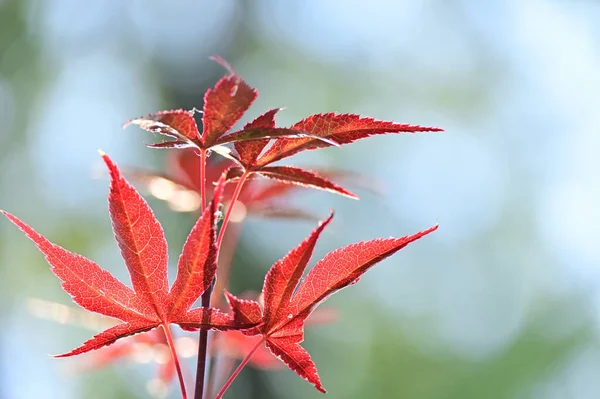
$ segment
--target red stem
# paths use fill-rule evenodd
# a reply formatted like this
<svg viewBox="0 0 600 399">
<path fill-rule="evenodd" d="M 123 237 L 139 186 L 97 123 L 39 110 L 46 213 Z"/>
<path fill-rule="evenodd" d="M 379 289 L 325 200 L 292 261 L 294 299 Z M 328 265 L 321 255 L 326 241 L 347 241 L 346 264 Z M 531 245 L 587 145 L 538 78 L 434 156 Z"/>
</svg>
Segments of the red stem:
<svg viewBox="0 0 600 399">
<path fill-rule="evenodd" d="M 242 188 L 250 173 L 245 171 L 240 178 L 233 193 L 226 213 L 222 223 L 217 241 L 217 259 L 220 259 L 220 252 L 225 234 L 226 229 L 236 202 L 241 192 Z M 209 372 L 207 388 L 208 388 L 207 393 L 210 395 L 216 374 L 212 372 Z M 211 294 L 214 287 L 215 286 L 211 286 Z M 220 262 L 218 266 L 223 266 Z M 214 336 L 213 340 L 217 338 Z"/>
<path fill-rule="evenodd" d="M 206 205 L 206 165 L 207 161 L 206 150 L 202 149 L 200 151 L 200 183 L 201 205 L 201 210 L 203 211 Z"/>
<path fill-rule="evenodd" d="M 227 211 L 223 220 L 217 241 L 217 245 L 218 251 L 220 251 L 221 245 L 226 229 L 228 223 L 234 207 L 237 200 L 241 192 L 243 186 L 246 180 L 250 174 L 248 171 L 244 171 L 240 178 L 232 195 Z"/>
<path fill-rule="evenodd" d="M 171 332 L 169 326 L 165 323 L 162 327 L 164 331 L 167 341 L 176 369 L 179 381 L 183 399 L 187 399 L 187 395 L 183 376 L 179 360 L 177 355 L 175 346 Z"/>
<path fill-rule="evenodd" d="M 224 289 L 226 289 L 228 284 L 231 266 L 233 259 L 233 255 L 238 242 L 241 230 L 241 223 L 236 224 L 228 227 L 228 230 L 225 234 L 220 247 L 220 251 L 218 261 L 219 268 L 217 274 L 217 280 L 213 292 L 212 301 L 219 303 L 221 299 L 219 293 L 222 294 Z"/>
<path fill-rule="evenodd" d="M 197 362 L 195 399 L 204 399 L 204 384 L 208 361 L 207 357 L 208 337 L 208 330 L 201 329 L 199 335 L 198 355 Z M 221 227 L 217 241 L 217 260 L 223 237 L 235 203 L 241 191 L 243 185 L 250 173 L 245 171 L 240 178 L 233 194 Z M 206 157 L 206 150 L 200 150 L 201 164 L 201 202 L 204 210 L 206 200 L 205 179 Z M 210 308 L 211 297 L 214 286 L 214 282 L 201 296 L 201 306 L 205 308 Z"/>
<path fill-rule="evenodd" d="M 257 349 L 264 343 L 266 338 L 263 337 L 252 349 L 232 374 L 226 382 L 215 398 L 216 399 L 221 399 L 227 390 L 241 371 L 248 362 Z"/>
<path fill-rule="evenodd" d="M 205 374 L 206 372 L 208 339 L 208 330 L 201 329 L 199 333 L 199 341 L 198 348 L 197 365 L 195 387 L 196 385 L 194 399 L 203 399 Z M 201 209 L 204 210 L 206 203 L 206 167 L 207 155 L 205 149 L 200 149 L 200 177 Z M 210 301 L 213 287 L 212 285 L 201 295 L 201 306 L 206 308 L 210 307 Z"/>
</svg>

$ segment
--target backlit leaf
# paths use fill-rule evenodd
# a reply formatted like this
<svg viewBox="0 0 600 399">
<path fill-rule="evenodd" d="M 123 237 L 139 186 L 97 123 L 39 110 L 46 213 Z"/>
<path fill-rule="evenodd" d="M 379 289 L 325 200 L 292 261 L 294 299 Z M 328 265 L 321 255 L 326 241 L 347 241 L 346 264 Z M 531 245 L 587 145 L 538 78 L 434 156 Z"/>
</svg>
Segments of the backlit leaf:
<svg viewBox="0 0 600 399">
<path fill-rule="evenodd" d="M 443 130 L 435 127 L 427 127 L 383 121 L 354 114 L 343 114 L 327 113 L 313 115 L 293 125 L 290 129 L 305 131 L 320 137 L 330 139 L 339 144 L 348 144 L 360 139 L 366 138 L 375 135 L 398 133 L 433 132 Z M 299 152 L 329 146 L 326 142 L 313 138 L 303 138 L 297 139 L 281 138 L 276 140 L 256 163 L 263 166 L 293 155 Z"/>
<path fill-rule="evenodd" d="M 413 235 L 399 238 L 379 239 L 352 244 L 329 253 L 310 270 L 302 282 L 300 280 L 309 260 L 316 242 L 323 229 L 331 221 L 331 216 L 326 219 L 297 247 L 273 265 L 266 277 L 263 290 L 265 304 L 261 319 L 258 313 L 260 306 L 256 302 L 238 299 L 230 293 L 225 294 L 233 311 L 234 318 L 240 321 L 257 323 L 262 322 L 255 327 L 241 331 L 248 335 L 262 335 L 268 348 L 297 374 L 311 383 L 321 392 L 325 392 L 315 366 L 308 353 L 299 344 L 304 340 L 304 326 L 307 319 L 317 306 L 334 293 L 357 282 L 364 273 L 379 262 L 395 253 L 410 243 L 436 230 L 437 225 Z"/>
<path fill-rule="evenodd" d="M 210 285 L 216 273 L 215 215 L 224 185 L 224 177 L 217 189 L 220 193 L 206 208 L 187 239 L 178 267 L 178 276 L 170 291 L 167 279 L 167 247 L 162 228 L 146 202 L 121 175 L 119 169 L 107 155 L 102 154 L 111 178 L 109 198 L 109 210 L 114 232 L 133 285 L 133 290 L 91 261 L 51 243 L 26 224 L 7 212 L 1 212 L 28 236 L 45 256 L 53 272 L 61 280 L 63 289 L 72 296 L 74 301 L 85 309 L 118 319 L 123 322 L 98 334 L 79 347 L 58 357 L 72 356 L 109 345 L 124 337 L 151 330 L 160 326 L 167 328 L 172 322 L 187 330 L 195 330 L 200 328 L 224 330 L 238 328 L 232 317 L 213 308 L 202 308 L 190 309 L 193 304 Z"/>
<path fill-rule="evenodd" d="M 249 108 L 258 95 L 257 91 L 248 85 L 245 81 L 235 74 L 231 74 L 220 79 L 214 88 L 206 91 L 204 98 L 203 126 L 202 141 L 205 149 L 215 144 L 218 138 L 228 132 Z"/>
</svg>

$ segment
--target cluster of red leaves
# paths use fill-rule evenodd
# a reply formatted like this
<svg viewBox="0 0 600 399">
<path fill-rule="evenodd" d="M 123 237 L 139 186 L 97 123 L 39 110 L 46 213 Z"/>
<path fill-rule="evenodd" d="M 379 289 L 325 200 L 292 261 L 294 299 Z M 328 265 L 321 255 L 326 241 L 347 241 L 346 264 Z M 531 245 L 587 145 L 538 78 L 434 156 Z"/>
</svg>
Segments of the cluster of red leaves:
<svg viewBox="0 0 600 399">
<path fill-rule="evenodd" d="M 148 131 L 162 134 L 176 140 L 147 145 L 153 148 L 183 148 L 190 147 L 202 151 L 212 150 L 235 162 L 238 166 L 229 170 L 228 180 L 236 179 L 245 173 L 249 175 L 255 174 L 278 181 L 326 190 L 353 198 L 357 196 L 323 176 L 307 170 L 290 166 L 269 166 L 274 163 L 303 151 L 351 143 L 375 135 L 443 131 L 439 128 L 382 121 L 353 114 L 341 114 L 329 113 L 312 115 L 287 128 L 276 128 L 275 117 L 280 108 L 271 109 L 245 125 L 242 129 L 231 133 L 227 132 L 237 123 L 252 104 L 258 95 L 257 89 L 252 88 L 221 59 L 216 59 L 231 72 L 217 83 L 214 89 L 209 89 L 204 96 L 204 105 L 202 114 L 203 132 L 199 132 L 194 116 L 194 111 L 179 110 L 163 111 L 126 122 L 124 126 L 135 124 Z M 235 151 L 222 145 L 233 143 Z M 275 139 L 270 146 L 271 139 Z"/>
<path fill-rule="evenodd" d="M 238 335 L 222 334 L 229 347 L 238 346 L 239 354 L 246 354 L 242 367 L 265 344 L 268 349 L 299 375 L 313 384 L 320 391 L 325 392 L 310 356 L 300 345 L 304 338 L 304 327 L 308 318 L 319 305 L 335 292 L 357 282 L 367 270 L 412 242 L 435 230 L 435 226 L 410 236 L 364 241 L 330 252 L 313 267 L 300 282 L 321 232 L 332 221 L 332 213 L 301 244 L 272 266 L 265 279 L 262 293 L 264 305 L 254 300 L 241 299 L 226 291 L 226 281 L 217 287 L 215 298 L 224 293 L 232 313 L 226 313 L 223 304 L 216 300 L 211 307 L 192 308 L 199 297 L 210 290 L 220 265 L 218 261 L 223 236 L 234 205 L 238 199 L 250 209 L 259 209 L 288 191 L 289 184 L 316 188 L 355 198 L 354 194 L 330 180 L 326 175 L 291 166 L 275 166 L 271 164 L 303 151 L 346 144 L 375 135 L 407 132 L 438 131 L 442 129 L 381 121 L 356 115 L 331 113 L 312 115 L 287 128 L 276 127 L 275 116 L 279 109 L 272 109 L 245 125 L 241 130 L 230 132 L 256 98 L 258 94 L 222 60 L 218 59 L 231 72 L 205 93 L 202 116 L 203 132 L 198 130 L 193 111 L 177 110 L 161 112 L 127 122 L 175 139 L 148 146 L 155 148 L 192 148 L 200 155 L 196 173 L 188 171 L 187 181 L 180 183 L 191 189 L 200 189 L 203 205 L 207 196 L 205 186 L 215 184 L 210 203 L 206 206 L 186 240 L 177 264 L 177 276 L 170 289 L 167 278 L 167 246 L 162 228 L 146 202 L 121 174 L 117 167 L 107 155 L 101 153 L 110 173 L 109 213 L 115 236 L 131 278 L 133 290 L 93 262 L 53 244 L 26 224 L 7 212 L 1 212 L 28 236 L 45 256 L 53 271 L 62 282 L 63 289 L 83 308 L 122 321 L 90 339 L 81 346 L 58 357 L 72 356 L 107 346 L 122 338 L 161 327 L 166 341 L 171 350 L 184 396 L 185 389 L 169 326 L 175 323 L 185 330 L 229 330 Z M 217 238 L 217 216 L 227 183 L 237 183 L 229 195 L 230 203 Z M 206 156 L 208 151 L 216 152 L 229 160 L 219 169 L 207 174 Z M 242 186 L 251 187 L 255 175 L 276 181 L 262 192 L 249 190 L 242 192 Z M 217 397 L 221 396 L 236 374 L 236 370 Z M 238 330 L 251 339 L 241 342 Z"/>
</svg>

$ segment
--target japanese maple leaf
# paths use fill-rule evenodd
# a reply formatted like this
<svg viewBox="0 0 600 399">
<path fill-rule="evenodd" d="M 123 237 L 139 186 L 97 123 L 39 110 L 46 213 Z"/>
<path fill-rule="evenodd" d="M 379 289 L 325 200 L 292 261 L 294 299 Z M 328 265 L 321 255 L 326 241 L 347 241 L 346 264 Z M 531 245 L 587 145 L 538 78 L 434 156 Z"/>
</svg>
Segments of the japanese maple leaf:
<svg viewBox="0 0 600 399">
<path fill-rule="evenodd" d="M 307 137 L 294 138 L 290 137 L 280 137 L 261 155 L 252 160 L 249 166 L 255 169 L 261 169 L 272 163 L 306 150 L 311 150 L 332 145 L 333 142 L 338 145 L 349 144 L 361 139 L 367 138 L 376 135 L 399 133 L 436 132 L 444 131 L 440 128 L 406 124 L 378 120 L 370 117 L 365 117 L 355 114 L 346 114 L 327 113 L 311 115 L 293 125 L 288 129 L 310 133 Z"/>
<path fill-rule="evenodd" d="M 280 358 L 285 364 L 303 378 L 310 382 L 321 392 L 325 392 L 315 366 L 308 353 L 300 344 L 304 338 L 304 326 L 307 319 L 319 304 L 341 289 L 356 283 L 364 273 L 376 264 L 418 239 L 437 229 L 437 225 L 413 235 L 399 238 L 378 239 L 352 244 L 329 253 L 312 268 L 300 284 L 300 281 L 320 234 L 332 219 L 332 215 L 320 224 L 301 244 L 272 266 L 265 279 L 263 288 L 264 300 L 264 310 L 257 301 L 240 299 L 229 293 L 226 296 L 233 311 L 235 319 L 244 324 L 261 323 L 256 327 L 242 331 L 248 335 L 262 335 L 262 339 L 273 354 Z"/>
<path fill-rule="evenodd" d="M 219 80 L 214 88 L 208 89 L 204 96 L 204 104 L 202 114 L 203 130 L 201 134 L 194 118 L 195 110 L 187 111 L 182 109 L 163 111 L 126 122 L 123 127 L 134 124 L 145 130 L 162 134 L 176 139 L 148 146 L 154 148 L 180 148 L 193 147 L 205 150 L 212 149 L 219 152 L 228 150 L 221 146 L 228 143 L 282 137 L 301 137 L 312 136 L 308 133 L 284 128 L 262 129 L 246 129 L 225 135 L 241 118 L 253 103 L 258 94 L 257 90 L 249 86 L 221 57 L 212 57 L 228 70 L 229 74 Z"/>
<path fill-rule="evenodd" d="M 298 131 L 298 137 L 282 137 L 275 140 L 269 148 L 265 151 L 270 139 L 238 142 L 234 144 L 238 156 L 231 155 L 242 167 L 238 170 L 233 170 L 231 175 L 242 175 L 244 170 L 251 173 L 256 173 L 264 177 L 288 183 L 301 185 L 321 189 L 357 199 L 356 195 L 315 172 L 291 166 L 268 166 L 273 163 L 303 151 L 335 145 L 349 144 L 357 140 L 375 135 L 406 132 L 410 133 L 430 131 L 442 131 L 438 128 L 417 126 L 377 120 L 352 114 L 338 114 L 330 113 L 312 115 L 288 128 L 291 133 Z M 275 115 L 280 109 L 272 109 L 246 125 L 244 129 L 275 129 Z M 313 136 L 299 137 L 300 133 L 309 133 Z"/>
<path fill-rule="evenodd" d="M 74 302 L 87 310 L 120 320 L 120 324 L 99 333 L 79 347 L 57 357 L 73 356 L 109 345 L 121 338 L 153 329 L 160 326 L 168 333 L 168 324 L 175 323 L 187 330 L 206 329 L 228 329 L 236 327 L 231 317 L 213 308 L 202 308 L 190 309 L 202 293 L 208 289 L 216 273 L 215 214 L 221 194 L 216 195 L 196 223 L 186 241 L 179 259 L 177 276 L 170 290 L 167 278 L 167 245 L 162 228 L 147 203 L 121 175 L 118 168 L 108 156 L 101 153 L 110 173 L 109 213 L 114 233 L 131 278 L 133 290 L 93 262 L 50 242 L 12 214 L 2 211 L 5 216 L 25 233 L 45 256 L 53 272 L 61 281 L 63 289 L 72 296 Z"/>
<path fill-rule="evenodd" d="M 254 173 L 267 178 L 276 180 L 283 183 L 294 184 L 328 191 L 349 197 L 358 200 L 358 196 L 328 179 L 327 177 L 315 172 L 291 166 L 274 166 L 258 165 L 257 160 L 261 153 L 271 140 L 263 139 L 261 140 L 245 141 L 235 142 L 234 145 L 237 153 L 237 157 L 231 154 L 231 158 L 237 161 L 241 166 L 241 168 L 233 169 L 230 174 L 230 177 L 240 177 L 244 170 Z M 242 131 L 253 131 L 261 129 L 275 129 L 275 115 L 280 109 L 276 108 L 268 111 L 254 120 L 246 124 Z M 297 131 L 298 135 L 304 134 L 304 131 L 297 129 L 290 129 L 290 132 Z M 320 141 L 316 134 L 312 139 Z M 329 143 L 324 141 L 324 145 L 332 145 Z"/>
<path fill-rule="evenodd" d="M 438 128 L 382 121 L 353 114 L 336 114 L 332 113 L 311 115 L 288 128 L 275 127 L 275 116 L 279 108 L 269 110 L 236 132 L 227 133 L 240 119 L 256 98 L 259 92 L 252 88 L 221 58 L 214 58 L 227 68 L 230 74 L 219 80 L 215 87 L 207 91 L 204 98 L 203 117 L 203 133 L 199 132 L 194 117 L 194 111 L 176 110 L 164 111 L 127 122 L 123 125 L 135 124 L 146 130 L 160 133 L 175 138 L 175 140 L 152 145 L 149 147 L 162 148 L 177 148 L 194 147 L 204 151 L 211 149 L 218 153 L 239 163 L 242 170 L 237 172 L 238 177 L 244 173 L 255 174 L 282 182 L 317 188 L 340 194 L 352 198 L 358 198 L 355 194 L 338 185 L 319 173 L 292 166 L 269 166 L 270 164 L 303 151 L 334 145 L 348 144 L 360 139 L 376 135 L 407 132 L 411 133 L 443 130 Z M 233 142 L 237 155 L 222 145 Z M 276 139 L 269 148 L 265 150 L 271 139 Z"/>
<path fill-rule="evenodd" d="M 264 177 L 284 182 L 322 189 L 357 199 L 356 195 L 330 181 L 326 177 L 314 172 L 291 166 L 267 166 L 273 163 L 296 154 L 302 151 L 335 145 L 349 144 L 357 140 L 376 135 L 395 133 L 411 133 L 433 131 L 443 131 L 439 128 L 395 123 L 353 114 L 338 114 L 332 113 L 311 115 L 288 128 L 289 136 L 277 138 L 265 152 L 265 148 L 269 145 L 270 139 L 234 142 L 233 137 L 240 136 L 245 132 L 252 132 L 262 130 L 277 131 L 275 117 L 280 108 L 276 108 L 268 111 L 246 125 L 242 131 L 229 135 L 234 143 L 237 156 L 229 155 L 241 165 L 244 170 L 259 174 Z M 241 175 L 241 170 L 233 173 Z M 298 132 L 294 137 L 293 132 Z"/>
</svg>

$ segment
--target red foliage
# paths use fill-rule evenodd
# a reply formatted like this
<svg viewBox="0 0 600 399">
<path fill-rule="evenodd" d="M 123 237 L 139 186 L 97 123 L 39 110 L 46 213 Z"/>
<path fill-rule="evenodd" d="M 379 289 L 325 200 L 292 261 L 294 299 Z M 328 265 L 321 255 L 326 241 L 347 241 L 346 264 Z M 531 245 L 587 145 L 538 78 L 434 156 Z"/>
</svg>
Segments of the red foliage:
<svg viewBox="0 0 600 399">
<path fill-rule="evenodd" d="M 341 114 L 327 113 L 309 116 L 293 125 L 290 129 L 309 133 L 313 135 L 331 140 L 339 145 L 352 143 L 357 140 L 376 135 L 396 133 L 435 132 L 443 130 L 438 128 L 382 121 L 354 114 Z M 256 162 L 259 166 L 264 166 L 305 150 L 310 150 L 331 145 L 324 141 L 310 137 L 294 139 L 281 138 L 276 140 L 272 145 Z"/>
<path fill-rule="evenodd" d="M 251 122 L 246 124 L 242 130 L 226 134 L 241 118 L 256 98 L 258 93 L 239 77 L 225 61 L 217 59 L 231 73 L 219 80 L 214 89 L 206 91 L 203 112 L 203 121 L 204 131 L 200 133 L 193 118 L 194 112 L 181 110 L 161 112 L 127 122 L 125 126 L 135 124 L 146 130 L 160 133 L 175 138 L 175 141 L 149 145 L 156 148 L 169 148 L 192 147 L 202 150 L 212 149 L 237 163 L 250 174 L 254 173 L 283 182 L 321 189 L 356 198 L 353 193 L 329 181 L 326 177 L 297 168 L 286 167 L 266 168 L 270 164 L 303 151 L 335 145 L 349 144 L 357 140 L 376 135 L 397 133 L 436 132 L 443 129 L 383 121 L 354 114 L 341 114 L 329 113 L 312 115 L 287 128 L 277 128 L 275 124 L 275 115 L 280 109 L 271 109 Z M 233 142 L 237 155 L 220 146 Z M 276 139 L 270 147 L 265 150 L 272 138 Z"/>
<path fill-rule="evenodd" d="M 294 184 L 305 187 L 311 187 L 343 195 L 353 199 L 359 199 L 356 195 L 344 188 L 332 182 L 328 179 L 322 176 L 317 173 L 299 168 L 288 166 L 269 166 L 261 168 L 259 173 L 260 175 L 270 179 L 276 180 L 283 183 Z M 238 172 L 232 172 L 231 175 L 238 173 L 241 175 L 240 171 Z"/>
<path fill-rule="evenodd" d="M 215 144 L 220 137 L 229 131 L 248 109 L 256 98 L 258 94 L 256 90 L 252 88 L 234 73 L 219 80 L 214 89 L 209 89 L 204 96 L 204 104 L 203 121 L 204 131 L 201 139 L 205 147 L 209 147 Z"/>
<path fill-rule="evenodd" d="M 123 322 L 98 334 L 79 347 L 58 357 L 72 356 L 108 345 L 121 338 L 173 323 L 189 330 L 202 328 L 219 329 L 236 328 L 231 317 L 213 308 L 202 308 L 190 309 L 194 302 L 210 285 L 216 272 L 215 217 L 217 203 L 213 200 L 199 219 L 189 236 L 179 260 L 177 278 L 169 292 L 167 277 L 167 247 L 163 231 L 148 205 L 132 186 L 121 176 L 117 167 L 107 155 L 102 156 L 110 172 L 111 180 L 109 199 L 109 210 L 115 236 L 131 278 L 133 290 L 115 278 L 107 271 L 80 255 L 74 254 L 52 243 L 10 213 L 2 211 L 4 215 L 21 229 L 36 245 L 45 256 L 55 275 L 61 280 L 63 289 L 72 296 L 74 301 L 87 310 L 118 319 Z"/>
<path fill-rule="evenodd" d="M 174 359 L 163 370 L 163 380 L 177 371 L 184 399 L 185 387 L 169 326 L 175 324 L 188 331 L 202 329 L 199 354 L 206 352 L 206 330 L 240 330 L 246 338 L 235 331 L 219 332 L 213 350 L 245 358 L 216 397 L 220 398 L 244 365 L 254 356 L 254 363 L 260 367 L 274 367 L 273 358 L 265 348 L 320 391 L 325 392 L 315 366 L 308 353 L 300 344 L 304 338 L 304 327 L 314 310 L 332 294 L 357 282 L 367 270 L 412 242 L 436 230 L 436 226 L 409 236 L 359 242 L 331 252 L 318 262 L 300 282 L 320 235 L 331 221 L 333 214 L 323 221 L 301 244 L 272 266 L 265 279 L 263 288 L 264 306 L 258 301 L 238 298 L 226 291 L 229 274 L 229 263 L 240 229 L 226 230 L 237 202 L 243 204 L 246 212 L 291 217 L 307 217 L 304 212 L 288 206 L 282 200 L 291 193 L 294 186 L 317 188 L 357 199 L 356 195 L 329 179 L 335 177 L 344 177 L 343 173 L 314 172 L 291 166 L 275 166 L 271 164 L 303 151 L 346 144 L 375 135 L 442 131 L 438 128 L 383 121 L 354 114 L 329 113 L 312 115 L 288 127 L 276 127 L 275 116 L 279 108 L 271 109 L 237 131 L 229 132 L 240 120 L 259 94 L 217 56 L 216 60 L 230 72 L 205 93 L 200 132 L 192 111 L 179 110 L 163 111 L 126 122 L 175 139 L 148 146 L 155 148 L 193 148 L 178 154 L 170 163 L 177 170 L 162 176 L 137 174 L 147 180 L 159 178 L 181 191 L 187 190 L 198 197 L 194 210 L 204 207 L 208 197 L 212 197 L 189 234 L 178 261 L 176 279 L 170 289 L 167 278 L 167 245 L 162 228 L 146 202 L 125 179 L 109 157 L 102 154 L 110 175 L 109 211 L 115 237 L 130 275 L 133 290 L 93 262 L 53 244 L 26 224 L 7 212 L 1 212 L 28 236 L 45 256 L 55 275 L 61 280 L 63 289 L 84 309 L 120 320 L 119 324 L 106 329 L 79 347 L 58 357 L 71 356 L 107 346 L 124 337 L 162 327 L 163 334 L 148 337 L 153 345 L 169 345 Z M 114 346 L 106 355 L 105 361 L 129 354 L 128 346 Z M 228 206 L 217 236 L 217 210 L 225 197 Z M 227 159 L 221 163 L 206 162 L 210 150 Z M 197 377 L 197 397 L 202 398 L 204 375 L 201 371 Z M 234 314 L 224 314 L 223 292 Z M 205 307 L 191 309 L 200 296 Z M 266 177 L 270 182 L 258 183 L 254 177 Z M 199 369 L 203 371 L 205 362 L 199 361 Z M 225 230 L 232 234 L 229 241 L 225 236 Z M 153 193 L 168 200 L 166 195 Z M 208 306 L 212 295 L 213 307 Z"/>
<path fill-rule="evenodd" d="M 260 140 L 248 141 L 242 142 L 238 142 L 234 144 L 237 153 L 242 163 L 246 165 L 253 165 L 255 161 L 269 142 L 268 138 Z M 269 128 L 275 128 L 275 114 L 282 109 L 276 108 L 268 111 L 245 125 L 244 129 Z"/>
<path fill-rule="evenodd" d="M 326 219 L 301 244 L 272 266 L 266 277 L 263 288 L 264 300 L 264 310 L 257 302 L 240 299 L 227 292 L 227 297 L 237 322 L 244 324 L 260 323 L 258 327 L 244 330 L 247 335 L 261 334 L 269 349 L 299 375 L 315 385 L 318 390 L 325 392 L 318 375 L 317 370 L 308 353 L 299 344 L 304 340 L 304 327 L 305 321 L 315 308 L 331 295 L 345 287 L 356 283 L 365 272 L 377 263 L 390 256 L 412 242 L 437 229 L 437 225 L 413 235 L 400 238 L 379 239 L 353 244 L 329 253 L 312 268 L 302 283 L 300 281 L 321 232 L 332 219 L 333 215 Z"/>
</svg>

